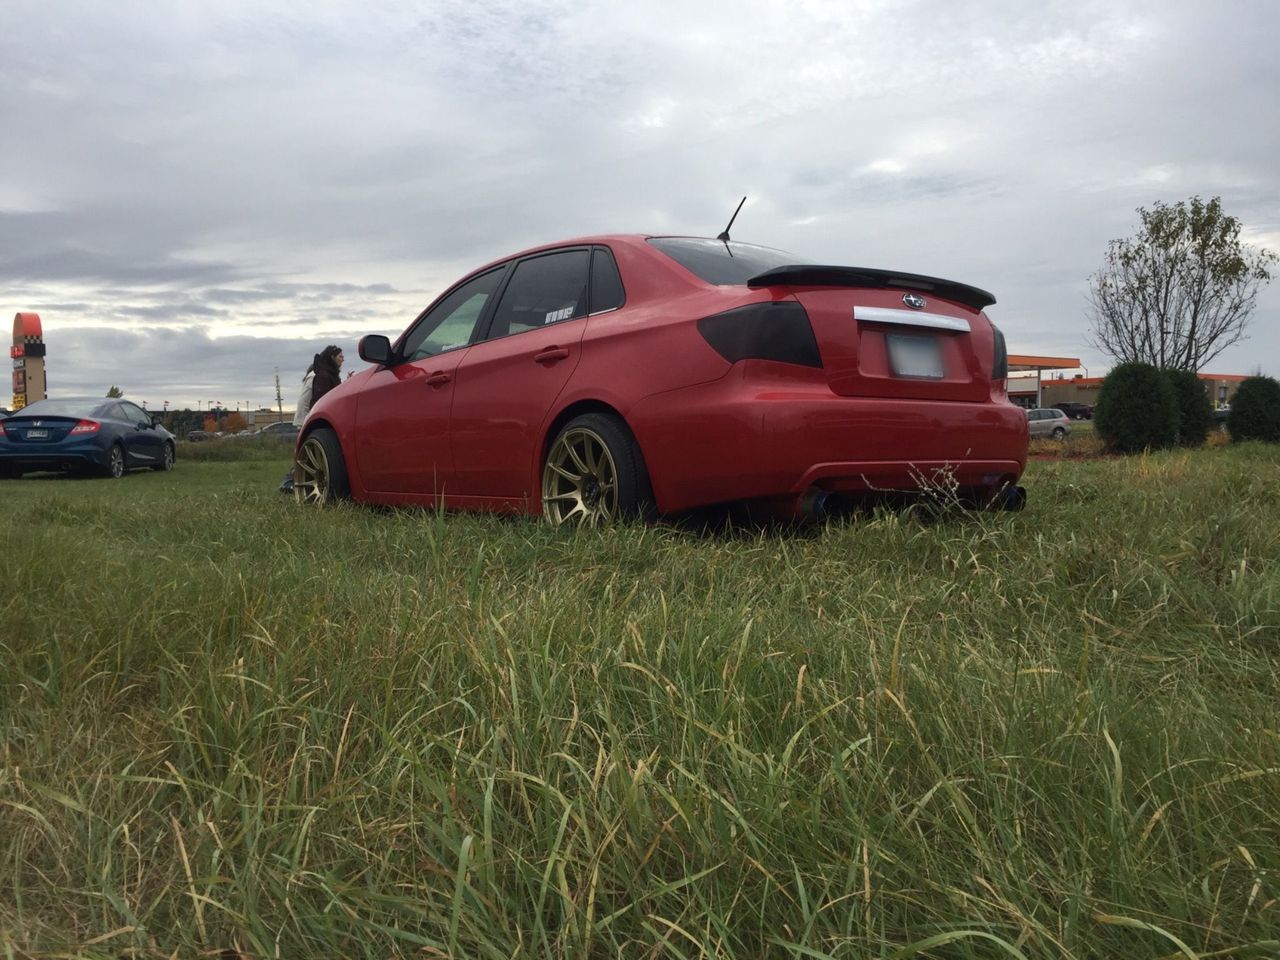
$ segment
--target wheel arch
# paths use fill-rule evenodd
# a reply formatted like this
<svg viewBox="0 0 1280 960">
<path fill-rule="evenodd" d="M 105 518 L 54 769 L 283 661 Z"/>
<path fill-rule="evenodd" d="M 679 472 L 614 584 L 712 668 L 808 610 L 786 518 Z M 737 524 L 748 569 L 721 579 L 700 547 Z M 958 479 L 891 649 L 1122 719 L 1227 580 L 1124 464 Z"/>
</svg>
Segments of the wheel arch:
<svg viewBox="0 0 1280 960">
<path fill-rule="evenodd" d="M 613 404 L 597 398 L 581 398 L 568 404 L 552 418 L 542 436 L 537 449 L 537 456 L 532 466 L 533 490 L 540 490 L 543 465 L 554 439 L 563 427 L 578 416 L 593 413 L 598 413 L 613 416 L 620 420 L 631 437 L 646 475 L 648 477 L 648 465 L 643 448 L 633 426 L 625 415 Z M 652 477 L 648 479 L 652 487 Z"/>
<path fill-rule="evenodd" d="M 623 414 L 614 406 L 604 401 L 596 399 L 581 399 L 568 405 L 553 418 L 542 436 L 538 451 L 536 470 L 540 470 L 555 437 L 564 426 L 576 417 L 591 413 L 598 413 L 615 416 L 625 424 L 634 441 L 635 433 Z"/>
<path fill-rule="evenodd" d="M 353 498 L 363 498 L 364 492 L 363 478 L 350 447 L 346 442 L 345 434 L 334 421 L 326 416 L 322 415 L 308 420 L 299 431 L 292 458 L 296 462 L 298 452 L 307 438 L 317 430 L 323 428 L 331 430 L 337 439 L 343 458 L 348 481 Z"/>
</svg>

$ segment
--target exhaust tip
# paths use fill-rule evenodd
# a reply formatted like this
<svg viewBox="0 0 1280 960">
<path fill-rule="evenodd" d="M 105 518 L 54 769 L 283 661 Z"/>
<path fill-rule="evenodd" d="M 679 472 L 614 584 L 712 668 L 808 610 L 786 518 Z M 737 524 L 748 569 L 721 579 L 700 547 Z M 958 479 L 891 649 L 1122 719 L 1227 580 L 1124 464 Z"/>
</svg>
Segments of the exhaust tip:
<svg viewBox="0 0 1280 960">
<path fill-rule="evenodd" d="M 801 497 L 798 506 L 798 512 L 800 516 L 808 520 L 821 521 L 827 518 L 833 505 L 833 495 L 827 491 L 816 488 L 812 488 Z"/>
<path fill-rule="evenodd" d="M 1002 488 L 996 495 L 991 506 L 997 509 L 1013 512 L 1021 511 L 1025 508 L 1027 500 L 1027 492 L 1024 486 L 1017 485 L 1011 485 Z"/>
</svg>

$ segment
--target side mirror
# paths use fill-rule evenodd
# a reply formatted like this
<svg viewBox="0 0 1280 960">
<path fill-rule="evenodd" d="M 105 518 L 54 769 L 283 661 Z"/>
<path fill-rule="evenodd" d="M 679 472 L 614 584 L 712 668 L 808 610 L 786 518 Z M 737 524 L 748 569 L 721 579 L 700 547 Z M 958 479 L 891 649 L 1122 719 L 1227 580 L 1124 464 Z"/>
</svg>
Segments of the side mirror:
<svg viewBox="0 0 1280 960">
<path fill-rule="evenodd" d="M 151 415 L 151 425 L 153 428 L 162 426 L 162 417 L 159 415 Z"/>
<path fill-rule="evenodd" d="M 390 340 L 384 335 L 366 335 L 359 340 L 358 353 L 361 359 L 371 364 L 390 364 L 392 356 Z"/>
</svg>

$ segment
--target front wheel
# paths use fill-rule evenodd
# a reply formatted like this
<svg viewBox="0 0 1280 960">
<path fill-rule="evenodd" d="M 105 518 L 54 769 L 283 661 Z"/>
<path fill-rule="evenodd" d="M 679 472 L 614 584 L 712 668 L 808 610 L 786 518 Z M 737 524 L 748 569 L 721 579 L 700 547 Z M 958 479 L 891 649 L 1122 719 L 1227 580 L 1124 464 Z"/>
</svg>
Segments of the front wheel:
<svg viewBox="0 0 1280 960">
<path fill-rule="evenodd" d="M 624 423 L 614 415 L 592 413 L 575 418 L 562 428 L 552 442 L 545 460 L 542 479 L 542 504 L 544 517 L 553 524 L 573 523 L 579 526 L 601 526 L 632 517 L 650 518 L 653 512 L 652 495 L 646 470 L 637 444 Z"/>
<path fill-rule="evenodd" d="M 318 428 L 309 434 L 299 449 L 294 468 L 294 496 L 298 502 L 322 506 L 350 497 L 349 482 L 342 449 L 336 433 L 328 428 Z"/>
</svg>

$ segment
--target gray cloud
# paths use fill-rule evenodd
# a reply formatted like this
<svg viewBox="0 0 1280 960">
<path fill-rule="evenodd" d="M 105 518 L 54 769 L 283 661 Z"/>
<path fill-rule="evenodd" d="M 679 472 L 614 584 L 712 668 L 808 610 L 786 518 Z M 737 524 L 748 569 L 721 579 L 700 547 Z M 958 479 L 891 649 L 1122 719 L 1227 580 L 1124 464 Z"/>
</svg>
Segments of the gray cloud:
<svg viewBox="0 0 1280 960">
<path fill-rule="evenodd" d="M 106 5 L 81 1 L 9 0 L 0 16 L 0 52 L 7 66 L 0 107 L 13 148 L 0 155 L 0 302 L 16 310 L 41 302 L 52 356 L 82 363 L 84 331 L 110 325 L 122 336 L 97 342 L 100 364 L 117 362 L 178 396 L 188 382 L 171 338 L 189 336 L 206 357 L 244 348 L 244 364 L 214 364 L 228 392 L 259 384 L 258 356 L 280 349 L 286 367 L 338 334 L 397 331 L 444 285 L 468 268 L 525 246 L 588 232 L 717 232 L 743 192 L 751 195 L 734 235 L 823 259 L 951 276 L 991 289 L 1000 300 L 992 312 L 1018 350 L 1076 355 L 1101 366 L 1086 344 L 1085 277 L 1099 266 L 1107 241 L 1134 231 L 1138 205 L 1218 194 L 1255 240 L 1280 250 L 1279 127 L 1275 98 L 1280 72 L 1268 39 L 1280 29 L 1280 8 L 1251 2 L 1057 0 L 1031 6 L 1014 0 L 865 2 L 598 5 L 561 2 L 434 3 L 418 9 L 390 3 L 278 4 Z M 1252 340 L 1221 357 L 1222 369 L 1244 372 L 1280 359 L 1280 285 L 1260 299 Z"/>
</svg>

